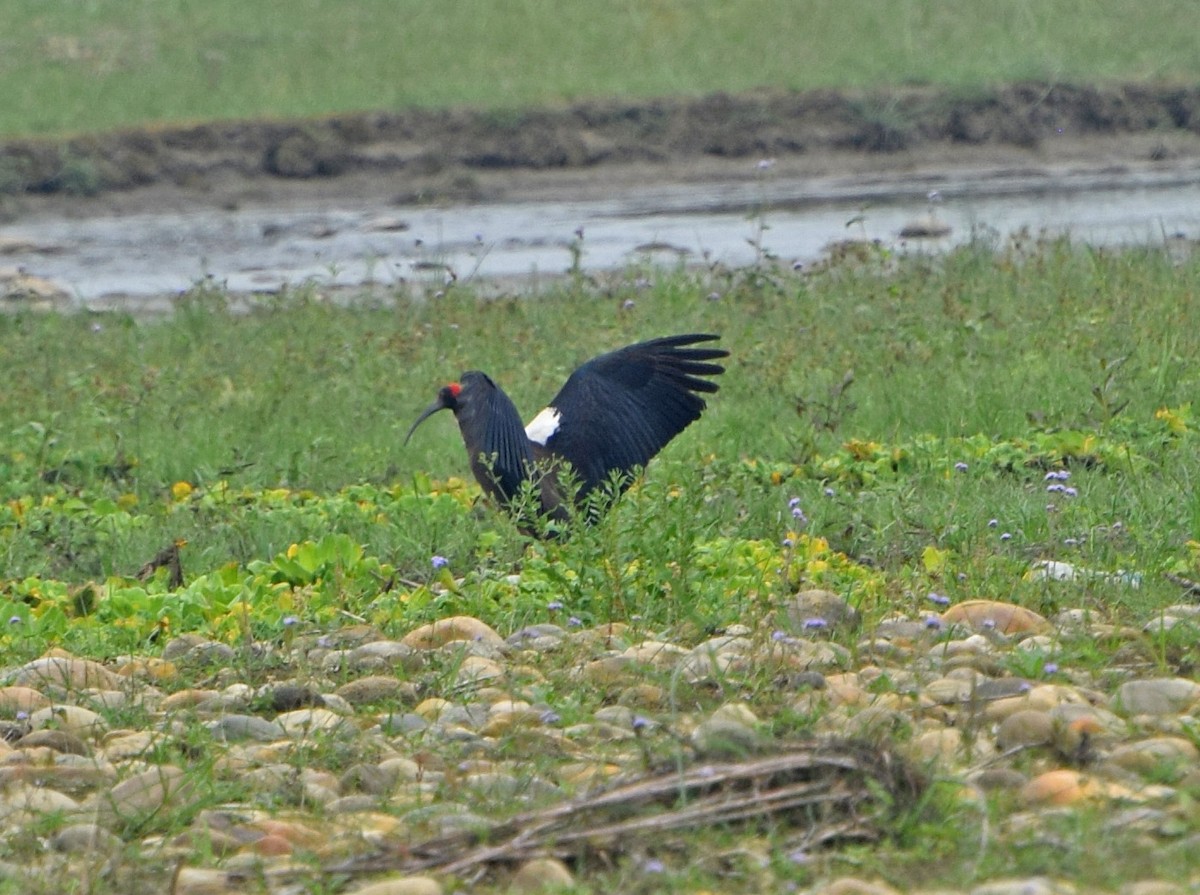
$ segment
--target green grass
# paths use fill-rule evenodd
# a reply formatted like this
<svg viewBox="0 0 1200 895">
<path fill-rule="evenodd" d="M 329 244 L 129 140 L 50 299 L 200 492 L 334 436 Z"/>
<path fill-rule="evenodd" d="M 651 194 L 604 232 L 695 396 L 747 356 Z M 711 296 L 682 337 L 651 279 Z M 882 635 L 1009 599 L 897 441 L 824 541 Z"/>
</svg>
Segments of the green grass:
<svg viewBox="0 0 1200 895">
<path fill-rule="evenodd" d="M 1141 616 L 1179 596 L 1162 571 L 1198 575 L 1189 542 L 1200 534 L 1192 397 L 1200 391 L 1200 265 L 1150 250 L 1092 251 L 1059 242 L 1037 247 L 970 247 L 940 259 L 891 259 L 804 276 L 767 269 L 659 276 L 649 291 L 634 287 L 635 271 L 602 292 L 565 287 L 539 297 L 481 301 L 461 287 L 440 298 L 403 297 L 388 309 L 343 309 L 302 296 L 239 318 L 225 315 L 220 294 L 200 289 L 169 320 L 143 324 L 121 315 L 0 317 L 0 430 L 1 564 L 12 597 L 61 607 L 54 633 L 66 634 L 85 581 L 118 581 L 97 602 L 117 617 L 143 602 L 141 636 L 165 613 L 174 627 L 232 632 L 231 602 L 250 587 L 265 632 L 296 611 L 324 624 L 344 596 L 397 631 L 431 615 L 471 611 L 507 628 L 545 611 L 544 602 L 568 594 L 566 613 L 594 621 L 640 613 L 652 624 L 726 625 L 748 607 L 729 596 L 779 587 L 761 579 L 771 563 L 795 563 L 792 578 L 828 576 L 869 611 L 927 609 L 928 592 L 1013 599 L 1050 613 L 1057 593 L 1022 577 L 1033 560 L 1047 558 L 1144 574 L 1144 589 L 1112 588 L 1106 599 Z M 608 521 L 565 545 L 531 545 L 502 517 L 473 503 L 465 454 L 449 413 L 431 420 L 402 448 L 403 432 L 439 386 L 467 367 L 488 370 L 529 417 L 550 398 L 572 368 L 592 354 L 647 336 L 692 330 L 721 332 L 733 358 L 705 418 L 674 442 Z M 164 545 L 185 538 L 184 567 L 194 583 L 185 600 L 129 583 L 129 576 Z M 820 541 L 780 554 L 779 542 L 793 527 L 786 502 L 798 496 Z M 437 582 L 428 562 L 434 553 L 450 557 L 452 574 L 473 576 L 474 585 L 437 594 L 414 584 Z M 1067 468 L 1076 498 L 1047 492 L 1043 473 Z M 74 632 L 104 653 L 117 648 L 104 624 Z M 308 607 L 294 602 L 291 587 L 325 588 Z M 414 583 L 380 596 L 379 583 L 391 577 Z M 515 592 L 502 578 L 519 567 L 525 579 Z"/>
<path fill-rule="evenodd" d="M 403 0 L 362 0 L 352 3 L 313 0 L 289 5 L 286 16 L 268 5 L 222 0 L 131 0 L 61 4 L 11 0 L 0 9 L 0 77 L 7 87 L 0 113 L 0 135 L 77 133 L 152 122 L 248 117 L 309 116 L 343 111 L 458 105 L 505 109 L 587 97 L 633 97 L 743 90 L 763 86 L 799 89 L 929 83 L 961 88 L 1031 78 L 1059 81 L 1195 80 L 1199 72 L 1193 35 L 1200 30 L 1200 9 L 1188 0 L 1044 0 L 1007 0 L 966 9 L 955 4 L 872 0 L 853 8 L 828 0 L 797 5 L 779 0 L 751 0 L 734 4 L 703 0 L 603 3 L 433 4 Z"/>
</svg>

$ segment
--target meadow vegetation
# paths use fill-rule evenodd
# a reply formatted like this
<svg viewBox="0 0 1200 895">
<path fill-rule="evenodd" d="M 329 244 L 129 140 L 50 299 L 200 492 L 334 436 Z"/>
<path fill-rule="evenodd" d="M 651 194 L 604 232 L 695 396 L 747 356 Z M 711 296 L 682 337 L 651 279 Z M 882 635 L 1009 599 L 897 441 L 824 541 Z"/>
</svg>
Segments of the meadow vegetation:
<svg viewBox="0 0 1200 895">
<path fill-rule="evenodd" d="M 543 616 L 551 599 L 587 622 L 635 612 L 649 625 L 721 627 L 804 579 L 843 583 L 869 614 L 918 610 L 932 590 L 956 600 L 987 595 L 1053 610 L 1055 592 L 1024 580 L 1032 562 L 1046 558 L 1139 575 L 1145 586 L 1095 594 L 1097 609 L 1143 619 L 1180 595 L 1163 572 L 1200 576 L 1193 397 L 1198 391 L 1197 263 L 1155 249 L 1107 251 L 1018 239 L 1008 246 L 975 245 L 942 257 L 872 257 L 818 271 L 625 272 L 598 286 L 576 281 L 531 297 L 480 300 L 467 287 L 349 309 L 324 301 L 316 287 L 283 296 L 246 315 L 228 315 L 221 290 L 200 284 L 170 319 L 146 322 L 119 315 L 17 315 L 0 318 L 0 376 L 7 385 L 0 409 L 0 546 L 7 614 L 28 621 L 8 634 L 9 648 L 37 653 L 50 639 L 99 638 L 91 652 L 126 651 L 162 625 L 232 637 L 250 620 L 267 637 L 286 615 L 326 625 L 347 611 L 401 632 L 428 618 L 465 610 L 507 630 Z M 530 543 L 501 515 L 482 505 L 452 419 L 439 417 L 402 448 L 404 429 L 440 384 L 473 367 L 490 372 L 529 417 L 549 399 L 573 367 L 593 354 L 648 336 L 687 331 L 719 331 L 733 358 L 707 414 L 662 455 L 607 521 L 565 543 Z M 162 575 L 147 584 L 130 579 L 143 562 L 180 539 L 188 586 L 169 595 Z M 1070 473 L 1069 492 L 1047 488 L 1054 470 Z M 808 516 L 802 527 L 789 511 L 793 497 Z M 81 587 L 102 598 L 80 602 Z"/>
<path fill-rule="evenodd" d="M 270 6 L 225 0 L 132 0 L 63 4 L 10 0 L 0 8 L 0 78 L 5 84 L 5 101 L 0 107 L 0 136 L 79 133 L 152 123 L 234 118 L 293 118 L 363 110 L 465 105 L 507 112 L 532 105 L 599 97 L 650 97 L 753 89 L 874 88 L 908 84 L 944 85 L 968 92 L 983 85 L 1032 79 L 1054 82 L 1193 81 L 1197 74 L 1194 34 L 1200 31 L 1200 11 L 1187 0 L 1095 0 L 998 0 L 963 14 L 959 6 L 908 1 L 857 4 L 852 13 L 835 0 L 815 0 L 800 7 L 782 0 L 614 2 L 603 4 L 535 0 L 515 5 L 447 4 L 381 0 L 303 3 L 289 7 L 286 19 Z"/>
</svg>

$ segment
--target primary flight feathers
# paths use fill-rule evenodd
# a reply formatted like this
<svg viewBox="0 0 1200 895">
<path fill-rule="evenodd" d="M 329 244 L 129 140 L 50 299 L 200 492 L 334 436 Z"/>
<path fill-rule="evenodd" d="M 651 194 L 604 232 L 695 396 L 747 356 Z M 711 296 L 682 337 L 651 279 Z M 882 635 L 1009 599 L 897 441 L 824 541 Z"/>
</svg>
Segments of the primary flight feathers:
<svg viewBox="0 0 1200 895">
<path fill-rule="evenodd" d="M 516 496 L 524 480 L 537 481 L 542 513 L 561 519 L 566 513 L 554 470 L 560 461 L 568 461 L 580 486 L 576 499 L 581 500 L 598 487 L 619 477 L 621 491 L 628 485 L 634 468 L 644 466 L 673 438 L 700 416 L 706 405 L 701 395 L 717 392 L 718 384 L 706 378 L 724 373 L 724 366 L 711 362 L 729 356 L 726 350 L 705 345 L 720 338 L 711 334 L 686 334 L 645 341 L 593 358 L 573 372 L 557 395 L 526 427 L 508 396 L 484 372 L 464 372 L 458 382 L 446 385 L 410 428 L 406 442 L 425 419 L 439 410 L 450 409 L 457 419 L 476 479 L 487 492 L 505 506 Z"/>
</svg>

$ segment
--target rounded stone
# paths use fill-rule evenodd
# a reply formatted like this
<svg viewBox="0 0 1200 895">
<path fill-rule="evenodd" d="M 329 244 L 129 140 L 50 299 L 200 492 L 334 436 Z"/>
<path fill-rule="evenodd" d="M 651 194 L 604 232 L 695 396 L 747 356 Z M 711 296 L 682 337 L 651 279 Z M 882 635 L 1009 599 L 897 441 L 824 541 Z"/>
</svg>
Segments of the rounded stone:
<svg viewBox="0 0 1200 895">
<path fill-rule="evenodd" d="M 858 610 L 837 594 L 823 589 L 809 589 L 798 593 L 787 602 L 785 610 L 792 632 L 810 635 L 831 630 L 853 630 L 858 628 L 861 623 L 861 616 Z"/>
<path fill-rule="evenodd" d="M 91 754 L 90 748 L 78 737 L 66 730 L 54 729 L 41 729 L 32 731 L 19 739 L 15 745 L 19 749 L 26 749 L 44 747 L 60 753 L 84 756 Z"/>
<path fill-rule="evenodd" d="M 1013 749 L 1051 744 L 1054 736 L 1054 723 L 1049 713 L 1041 710 L 1025 709 L 1013 713 L 1004 719 L 997 730 L 996 739 L 997 748 L 1004 753 Z"/>
<path fill-rule="evenodd" d="M 741 759 L 758 751 L 762 745 L 762 738 L 754 728 L 736 720 L 712 717 L 703 722 L 694 730 L 690 739 L 693 747 L 700 756 L 711 759 Z"/>
<path fill-rule="evenodd" d="M 155 815 L 161 815 L 168 805 L 188 802 L 192 797 L 194 788 L 182 769 L 169 765 L 160 765 L 133 775 L 89 800 L 90 807 L 95 811 L 97 823 L 107 826 L 123 821 L 139 823 Z"/>
<path fill-rule="evenodd" d="M 107 722 L 97 713 L 88 709 L 72 705 L 51 705 L 37 710 L 29 716 L 30 727 L 34 730 L 47 728 L 64 731 L 82 739 L 96 738 L 104 734 L 108 728 Z"/>
<path fill-rule="evenodd" d="M 480 641 L 501 648 L 508 646 L 496 631 L 480 620 L 469 616 L 455 616 L 436 621 L 413 630 L 402 639 L 401 643 L 413 648 L 425 650 L 441 647 L 449 643 L 460 641 Z"/>
<path fill-rule="evenodd" d="M 510 880 L 508 891 L 516 893 L 538 893 L 550 890 L 564 889 L 574 886 L 575 881 L 571 873 L 562 861 L 552 858 L 540 858 L 525 862 Z"/>
<path fill-rule="evenodd" d="M 59 686 L 67 690 L 98 689 L 121 689 L 123 679 L 102 665 L 91 660 L 56 655 L 43 657 L 27 663 L 16 670 L 12 683 L 17 686 L 39 689 L 47 684 Z"/>
<path fill-rule="evenodd" d="M 381 675 L 368 675 L 343 685 L 334 692 L 353 706 L 369 705 L 381 702 L 400 701 L 411 701 L 415 695 L 415 686 L 391 676 Z"/>
<path fill-rule="evenodd" d="M 91 823 L 79 823 L 69 825 L 57 831 L 50 839 L 50 845 L 57 851 L 69 853 L 96 853 L 115 854 L 122 846 L 121 839 L 106 829 Z"/>
<path fill-rule="evenodd" d="M 1090 777 L 1080 772 L 1064 769 L 1058 769 L 1041 774 L 1029 781 L 1020 791 L 1020 797 L 1026 804 L 1062 806 L 1074 804 L 1082 800 L 1095 797 L 1102 794 L 1103 789 Z"/>
<path fill-rule="evenodd" d="M 1200 698 L 1200 684 L 1184 678 L 1165 678 L 1128 681 L 1119 687 L 1116 696 L 1116 701 L 1126 715 L 1157 715 L 1180 714 L 1192 707 Z"/>
<path fill-rule="evenodd" d="M 1107 760 L 1112 764 L 1125 770 L 1144 775 L 1152 775 L 1158 779 L 1166 779 L 1167 773 L 1179 778 L 1186 769 L 1200 761 L 1200 750 L 1190 741 L 1181 737 L 1156 737 L 1125 744 L 1113 750 Z"/>
<path fill-rule="evenodd" d="M 271 742 L 282 739 L 287 735 L 282 725 L 277 720 L 268 720 L 254 715 L 236 714 L 223 715 L 205 725 L 216 739 L 228 742 Z"/>
<path fill-rule="evenodd" d="M 51 704 L 51 700 L 37 689 L 23 686 L 0 687 L 0 716 L 13 717 L 19 712 L 29 713 Z"/>
<path fill-rule="evenodd" d="M 984 632 L 991 631 L 1003 634 L 1050 633 L 1054 628 L 1045 618 L 1029 609 L 1013 604 L 988 600 L 970 600 L 950 606 L 940 617 L 945 625 L 961 624 L 973 630 Z"/>
<path fill-rule="evenodd" d="M 349 891 L 346 895 L 442 895 L 443 889 L 440 883 L 431 877 L 419 876 L 407 876 L 377 881 Z"/>
<path fill-rule="evenodd" d="M 316 733 L 343 732 L 353 732 L 353 726 L 345 717 L 323 708 L 309 708 L 283 713 L 276 717 L 275 722 L 280 725 L 287 735 L 295 737 L 306 737 Z"/>
</svg>

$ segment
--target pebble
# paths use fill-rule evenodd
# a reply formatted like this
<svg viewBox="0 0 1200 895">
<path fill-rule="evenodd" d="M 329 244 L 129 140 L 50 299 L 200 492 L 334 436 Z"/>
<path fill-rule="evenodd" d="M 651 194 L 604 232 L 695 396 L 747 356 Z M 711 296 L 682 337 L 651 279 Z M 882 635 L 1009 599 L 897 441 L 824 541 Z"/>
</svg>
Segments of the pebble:
<svg viewBox="0 0 1200 895">
<path fill-rule="evenodd" d="M 1118 688 L 1115 701 L 1126 716 L 1180 714 L 1192 708 L 1200 699 L 1200 684 L 1184 678 L 1166 679 L 1144 679 L 1125 682 Z"/>
<path fill-rule="evenodd" d="M 169 765 L 160 765 L 132 775 L 105 792 L 96 794 L 88 803 L 86 807 L 95 814 L 96 822 L 105 827 L 111 827 L 118 823 L 127 823 L 135 826 L 150 821 L 169 804 L 178 805 L 187 803 L 194 795 L 195 785 L 181 768 Z"/>
<path fill-rule="evenodd" d="M 476 641 L 502 649 L 507 648 L 507 644 L 495 630 L 480 620 L 467 616 L 456 616 L 436 621 L 413 630 L 402 639 L 403 644 L 414 649 L 425 650 L 436 649 L 451 643 L 466 641 Z"/>
<path fill-rule="evenodd" d="M 526 861 L 509 880 L 508 891 L 515 893 L 539 893 L 547 891 L 558 891 L 573 887 L 575 883 L 574 877 L 562 861 L 552 858 L 543 858 Z"/>
<path fill-rule="evenodd" d="M 825 636 L 834 631 L 855 630 L 861 625 L 860 612 L 841 596 L 827 590 L 811 589 L 798 592 L 784 606 L 791 631 L 807 636 Z"/>
<path fill-rule="evenodd" d="M 832 591 L 812 590 L 784 600 L 789 630 L 780 632 L 772 614 L 708 637 L 686 626 L 668 633 L 618 623 L 577 631 L 551 623 L 531 623 L 505 638 L 479 620 L 461 616 L 422 626 L 397 641 L 368 625 L 293 639 L 277 657 L 288 668 L 271 681 L 257 675 L 252 686 L 210 661 L 232 648 L 200 637 L 178 637 L 166 645 L 163 658 L 122 657 L 109 666 L 55 651 L 7 670 L 0 698 L 0 817 L 12 831 L 52 814 L 61 820 L 44 838 L 59 862 L 115 853 L 132 838 L 225 862 L 225 868 L 183 866 L 172 884 L 175 892 L 236 892 L 238 883 L 225 869 L 256 873 L 329 854 L 334 859 L 436 834 L 476 836 L 499 814 L 563 801 L 674 755 L 705 762 L 742 761 L 782 746 L 762 705 L 787 708 L 810 719 L 802 735 L 862 736 L 962 784 L 964 800 L 995 791 L 1014 828 L 1041 832 L 1050 817 L 1079 805 L 1103 807 L 1123 829 L 1172 838 L 1189 819 L 1179 796 L 1200 786 L 1200 752 L 1190 734 L 1200 699 L 1200 685 L 1186 678 L 1138 678 L 1140 655 L 1135 648 L 1100 673 L 1063 668 L 1046 682 L 1014 676 L 1012 669 L 1060 649 L 1051 630 L 1098 631 L 1092 612 L 1063 611 L 1050 623 L 1009 603 L 970 600 L 946 611 L 941 632 L 899 615 L 865 632 L 853 606 Z M 513 891 L 534 892 L 587 884 L 556 858 L 522 861 L 506 883 Z M 355 882 L 355 891 L 439 891 L 445 880 L 401 876 Z M 984 881 L 973 892 L 1056 892 L 1054 880 L 1021 878 Z M 810 890 L 875 895 L 892 891 L 882 882 L 848 875 Z M 212 780 L 236 783 L 238 795 L 218 809 L 195 810 L 210 796 Z M 1150 879 L 1120 895 L 1174 895 Z M 802 628 L 806 613 L 819 611 L 834 622 L 818 631 Z M 1103 636 L 1139 643 L 1138 630 L 1109 626 Z M 753 700 L 768 679 L 775 701 Z M 186 827 L 169 826 L 194 812 Z"/>
<path fill-rule="evenodd" d="M 91 660 L 55 655 L 34 660 L 16 669 L 12 682 L 15 686 L 37 689 L 47 685 L 54 685 L 69 691 L 79 691 L 89 688 L 120 689 L 121 678 L 101 664 Z"/>
<path fill-rule="evenodd" d="M 368 675 L 349 682 L 339 687 L 335 693 L 355 707 L 395 701 L 415 703 L 416 689 L 412 684 L 387 675 Z"/>
<path fill-rule="evenodd" d="M 348 890 L 348 895 L 442 895 L 443 889 L 440 883 L 431 877 L 419 876 L 404 876 L 372 882 L 360 887 Z"/>
<path fill-rule="evenodd" d="M 971 600 L 955 604 L 942 613 L 941 620 L 946 626 L 960 624 L 976 631 L 1009 634 L 1052 633 L 1053 627 L 1044 617 L 1024 607 L 1002 602 L 987 600 Z"/>
</svg>

